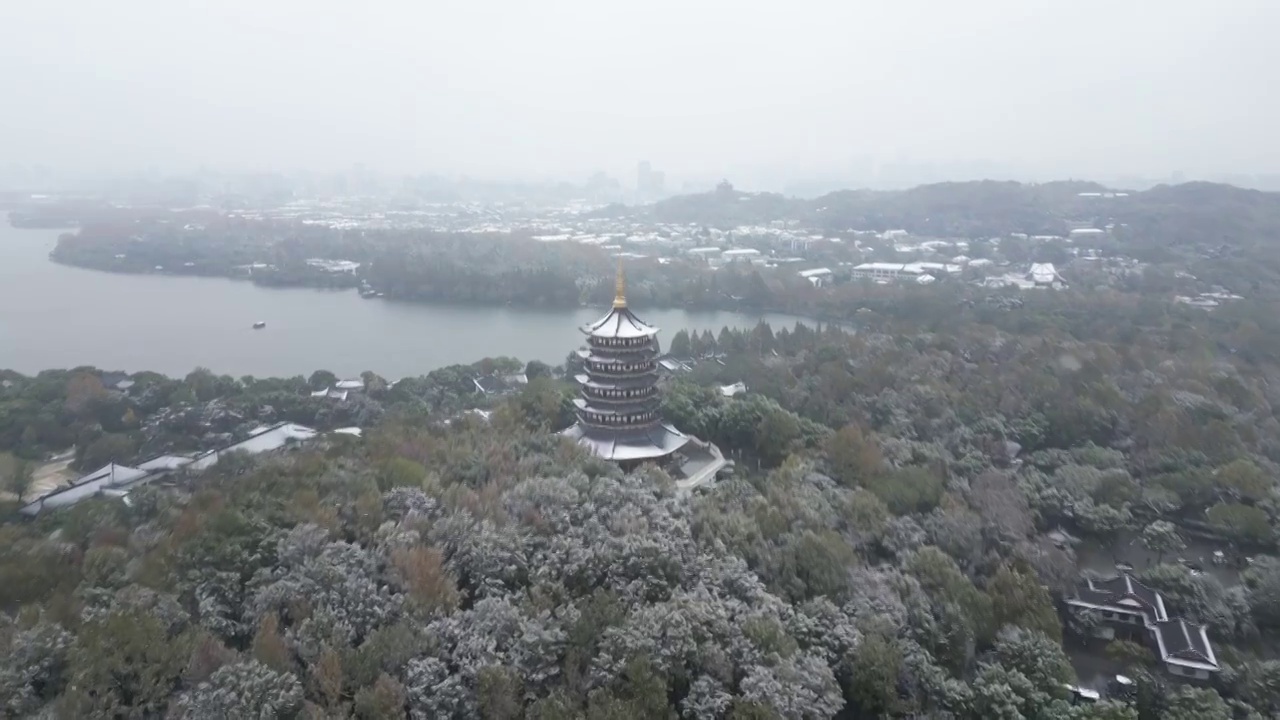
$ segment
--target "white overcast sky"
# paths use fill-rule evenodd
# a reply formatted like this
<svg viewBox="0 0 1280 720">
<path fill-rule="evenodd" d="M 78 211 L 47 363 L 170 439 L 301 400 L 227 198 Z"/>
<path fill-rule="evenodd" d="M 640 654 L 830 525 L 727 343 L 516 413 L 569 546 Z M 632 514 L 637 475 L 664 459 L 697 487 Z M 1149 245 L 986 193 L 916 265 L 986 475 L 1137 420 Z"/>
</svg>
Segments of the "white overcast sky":
<svg viewBox="0 0 1280 720">
<path fill-rule="evenodd" d="M 556 176 L 579 179 L 596 169 L 627 173 L 643 158 L 675 175 L 712 175 L 750 166 L 788 167 L 794 173 L 840 169 L 857 155 L 939 161 L 982 159 L 1061 174 L 1280 172 L 1280 0 L 724 0 L 116 0 L 1 0 L 0 5 L 0 161 L 81 170 L 191 169 L 201 164 L 229 170 L 338 169 L 357 163 L 392 172 L 463 172 L 487 176 Z"/>
</svg>

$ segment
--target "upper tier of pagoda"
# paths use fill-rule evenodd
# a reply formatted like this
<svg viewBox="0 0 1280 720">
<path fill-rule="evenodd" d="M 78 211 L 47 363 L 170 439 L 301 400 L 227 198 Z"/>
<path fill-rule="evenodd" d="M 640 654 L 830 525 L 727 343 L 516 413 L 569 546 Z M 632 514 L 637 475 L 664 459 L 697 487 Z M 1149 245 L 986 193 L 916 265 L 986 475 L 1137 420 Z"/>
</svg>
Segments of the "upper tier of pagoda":
<svg viewBox="0 0 1280 720">
<path fill-rule="evenodd" d="M 625 293 L 625 279 L 620 264 L 616 281 L 615 296 L 610 312 L 600 319 L 581 328 L 593 347 L 615 347 L 621 350 L 630 347 L 640 349 L 647 345 L 644 341 L 657 335 L 659 329 L 643 322 L 628 308 Z M 620 342 L 598 342 L 611 340 Z"/>
<path fill-rule="evenodd" d="M 648 325 L 635 316 L 626 306 L 620 308 L 614 307 L 606 316 L 582 328 L 583 332 L 591 339 L 600 339 L 641 340 L 653 337 L 659 332 L 658 328 Z"/>
</svg>

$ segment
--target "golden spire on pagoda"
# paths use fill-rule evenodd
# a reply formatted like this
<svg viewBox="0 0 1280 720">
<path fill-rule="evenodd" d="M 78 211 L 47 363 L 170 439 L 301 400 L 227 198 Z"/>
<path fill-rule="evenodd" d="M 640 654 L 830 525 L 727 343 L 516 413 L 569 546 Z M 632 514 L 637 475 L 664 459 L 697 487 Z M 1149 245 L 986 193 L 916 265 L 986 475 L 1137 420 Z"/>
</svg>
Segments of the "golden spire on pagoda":
<svg viewBox="0 0 1280 720">
<path fill-rule="evenodd" d="M 624 308 L 628 305 L 625 296 L 625 277 L 623 271 L 622 259 L 619 257 L 616 280 L 615 291 L 615 296 L 612 307 L 618 309 Z"/>
</svg>

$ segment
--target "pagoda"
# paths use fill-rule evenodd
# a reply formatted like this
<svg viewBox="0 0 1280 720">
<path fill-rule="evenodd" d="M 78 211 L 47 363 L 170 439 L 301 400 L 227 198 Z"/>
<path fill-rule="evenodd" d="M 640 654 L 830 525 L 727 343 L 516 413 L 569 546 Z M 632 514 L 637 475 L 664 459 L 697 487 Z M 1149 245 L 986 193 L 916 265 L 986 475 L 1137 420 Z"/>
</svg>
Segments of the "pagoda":
<svg viewBox="0 0 1280 720">
<path fill-rule="evenodd" d="M 562 433 L 589 448 L 599 457 L 626 465 L 666 458 L 689 443 L 692 438 L 662 421 L 657 360 L 660 354 L 657 336 L 659 329 L 643 322 L 628 308 L 625 296 L 625 281 L 620 261 L 612 309 L 602 319 L 580 328 L 587 338 L 587 346 L 577 352 L 584 362 L 584 373 L 574 376 L 580 386 L 579 397 L 574 399 L 577 422 Z"/>
</svg>

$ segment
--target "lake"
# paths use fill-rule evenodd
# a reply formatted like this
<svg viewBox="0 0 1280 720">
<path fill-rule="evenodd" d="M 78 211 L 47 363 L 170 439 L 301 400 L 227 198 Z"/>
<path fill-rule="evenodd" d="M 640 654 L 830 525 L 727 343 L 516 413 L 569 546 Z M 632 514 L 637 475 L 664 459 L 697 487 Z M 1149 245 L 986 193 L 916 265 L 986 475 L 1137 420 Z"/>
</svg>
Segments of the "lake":
<svg viewBox="0 0 1280 720">
<path fill-rule="evenodd" d="M 294 376 L 325 368 L 346 377 L 369 369 L 387 378 L 420 375 L 439 367 L 503 355 L 560 364 L 583 340 L 576 328 L 605 314 L 607 307 L 559 311 L 437 305 L 360 298 L 354 291 L 262 288 L 241 280 L 154 275 L 122 275 L 58 265 L 47 258 L 61 231 L 14 229 L 0 217 L 0 366 L 30 375 L 44 369 L 90 365 L 109 370 L 151 370 L 179 377 L 200 366 L 231 376 Z M 663 329 L 664 341 L 681 328 L 693 330 L 754 326 L 762 317 L 776 328 L 792 325 L 800 319 L 783 315 L 636 309 L 642 319 Z M 264 330 L 251 329 L 257 320 L 268 323 Z"/>
</svg>

